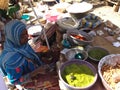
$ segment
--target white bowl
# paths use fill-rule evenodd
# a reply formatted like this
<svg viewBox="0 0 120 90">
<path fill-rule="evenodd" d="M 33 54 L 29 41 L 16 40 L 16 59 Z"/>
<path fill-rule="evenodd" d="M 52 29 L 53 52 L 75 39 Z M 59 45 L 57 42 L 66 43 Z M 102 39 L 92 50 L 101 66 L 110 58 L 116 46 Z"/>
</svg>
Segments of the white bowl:
<svg viewBox="0 0 120 90">
<path fill-rule="evenodd" d="M 93 8 L 93 5 L 89 3 L 85 2 L 80 2 L 82 3 L 75 3 L 69 6 L 66 10 L 70 13 L 85 13 L 89 11 Z"/>
<path fill-rule="evenodd" d="M 120 64 L 120 54 L 111 54 L 109 55 L 108 55 L 104 57 L 99 61 L 98 66 L 98 73 L 104 86 L 107 90 L 113 90 L 112 86 L 111 88 L 110 86 L 105 80 L 103 77 L 101 70 L 103 65 L 106 64 L 110 65 L 115 66 L 118 61 L 119 61 Z M 118 57 L 119 58 L 114 58 L 114 57 Z"/>
<path fill-rule="evenodd" d="M 41 35 L 42 31 L 42 26 L 40 25 L 32 25 L 27 27 L 28 33 L 30 35 L 34 35 L 32 36 L 37 35 Z"/>
</svg>

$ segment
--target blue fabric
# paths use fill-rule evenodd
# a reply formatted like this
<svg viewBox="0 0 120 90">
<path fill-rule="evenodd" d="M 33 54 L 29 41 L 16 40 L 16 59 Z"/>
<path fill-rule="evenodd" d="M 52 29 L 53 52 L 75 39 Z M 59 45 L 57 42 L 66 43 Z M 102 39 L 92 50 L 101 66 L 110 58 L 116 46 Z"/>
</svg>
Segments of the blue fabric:
<svg viewBox="0 0 120 90">
<path fill-rule="evenodd" d="M 30 46 L 28 43 L 24 44 L 25 45 L 20 45 L 20 36 L 23 30 L 26 30 L 26 25 L 22 22 L 18 20 L 13 20 L 9 22 L 6 25 L 4 31 L 5 29 L 5 33 L 6 39 L 4 44 L 4 48 L 2 53 L 0 57 L 0 66 L 4 74 L 4 75 L 8 75 L 7 71 L 11 70 L 12 69 L 14 70 L 15 69 L 22 66 L 24 63 L 25 65 L 26 60 L 28 59 L 33 60 L 31 61 L 37 64 L 38 64 L 39 67 L 42 63 L 38 56 L 36 55 L 34 51 Z M 27 71 L 26 69 L 25 71 Z"/>
<path fill-rule="evenodd" d="M 28 73 L 36 69 L 36 68 L 32 62 L 28 62 L 26 59 L 25 62 L 20 66 L 14 69 L 12 69 L 6 66 L 6 70 L 8 78 L 9 78 L 11 83 L 14 84 L 20 84 L 24 82 L 25 82 L 26 76 L 27 74 L 28 76 Z M 20 80 L 23 79 L 22 81 Z"/>
</svg>

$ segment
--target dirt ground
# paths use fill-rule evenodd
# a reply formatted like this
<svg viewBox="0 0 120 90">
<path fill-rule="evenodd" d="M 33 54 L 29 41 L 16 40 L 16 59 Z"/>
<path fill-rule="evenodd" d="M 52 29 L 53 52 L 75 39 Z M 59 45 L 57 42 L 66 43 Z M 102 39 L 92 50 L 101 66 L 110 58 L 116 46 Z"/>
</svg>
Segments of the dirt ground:
<svg viewBox="0 0 120 90">
<path fill-rule="evenodd" d="M 94 9 L 93 13 L 98 16 L 102 18 L 104 21 L 109 20 L 110 21 L 117 26 L 120 27 L 120 22 L 119 24 L 120 18 L 120 13 L 119 12 L 115 12 L 114 9 L 114 7 L 110 6 L 101 6 L 99 7 Z"/>
<path fill-rule="evenodd" d="M 101 18 L 105 21 L 108 20 L 112 22 L 112 23 L 115 27 L 111 29 L 113 30 L 117 28 L 120 28 L 120 13 L 119 12 L 115 12 L 113 6 L 107 6 L 103 5 L 101 6 L 100 6 L 96 8 L 93 8 L 95 9 L 91 12 L 93 13 Z M 109 41 L 105 39 L 106 35 L 100 36 L 97 35 L 95 38 L 94 42 L 93 43 L 94 46 L 101 46 L 105 48 L 111 53 L 120 53 L 120 47 L 114 47 L 112 44 L 112 42 L 109 42 Z M 102 25 L 99 27 L 95 29 L 98 30 L 103 30 L 104 32 L 103 28 L 104 30 L 104 26 Z M 114 37 L 115 41 L 117 41 L 115 37 L 117 36 L 115 35 L 111 37 Z M 119 36 L 120 36 L 120 35 L 116 35 Z"/>
<path fill-rule="evenodd" d="M 116 5 L 118 0 L 83 0 L 88 2 L 92 4 L 93 4 L 93 13 L 98 16 L 102 18 L 104 20 L 109 20 L 110 21 L 117 26 L 120 27 L 120 22 L 119 24 L 120 18 L 120 10 L 119 8 L 118 12 L 116 12 L 114 11 L 115 5 L 115 3 Z M 109 1 L 111 2 L 106 2 Z"/>
</svg>

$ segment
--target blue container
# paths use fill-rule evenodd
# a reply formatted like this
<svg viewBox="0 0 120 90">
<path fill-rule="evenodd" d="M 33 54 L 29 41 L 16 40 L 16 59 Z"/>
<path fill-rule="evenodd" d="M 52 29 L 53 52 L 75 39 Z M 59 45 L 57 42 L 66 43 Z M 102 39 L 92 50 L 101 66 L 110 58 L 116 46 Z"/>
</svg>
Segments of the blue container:
<svg viewBox="0 0 120 90">
<path fill-rule="evenodd" d="M 21 18 L 27 21 L 28 20 L 30 19 L 30 16 L 28 15 L 22 15 Z"/>
</svg>

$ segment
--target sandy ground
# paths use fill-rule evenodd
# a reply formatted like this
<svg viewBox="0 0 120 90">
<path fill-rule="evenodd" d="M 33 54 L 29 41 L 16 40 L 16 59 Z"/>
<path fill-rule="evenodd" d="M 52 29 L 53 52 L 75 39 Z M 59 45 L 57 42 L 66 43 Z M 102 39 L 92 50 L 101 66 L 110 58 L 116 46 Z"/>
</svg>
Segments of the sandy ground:
<svg viewBox="0 0 120 90">
<path fill-rule="evenodd" d="M 91 12 L 98 16 L 102 18 L 104 21 L 109 20 L 110 21 L 117 26 L 120 27 L 120 22 L 119 24 L 120 18 L 120 6 L 118 12 L 115 12 L 114 9 L 115 4 L 117 4 L 117 0 L 111 0 L 112 1 L 114 1 L 114 3 L 111 2 L 106 2 L 107 0 L 83 0 L 86 1 L 89 3 L 93 4 L 94 8 L 93 6 L 93 12 Z M 111 1 L 109 0 L 108 0 L 109 1 Z"/>
<path fill-rule="evenodd" d="M 111 6 L 101 6 L 99 7 L 94 9 L 92 13 L 93 13 L 98 16 L 102 18 L 102 19 L 106 21 L 107 20 L 111 21 L 112 23 L 119 27 L 120 27 L 120 12 L 115 12 L 113 7 Z"/>
</svg>

